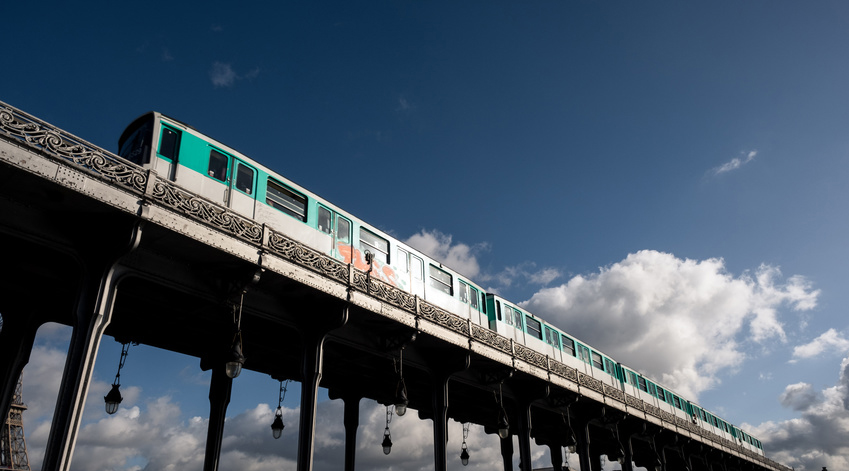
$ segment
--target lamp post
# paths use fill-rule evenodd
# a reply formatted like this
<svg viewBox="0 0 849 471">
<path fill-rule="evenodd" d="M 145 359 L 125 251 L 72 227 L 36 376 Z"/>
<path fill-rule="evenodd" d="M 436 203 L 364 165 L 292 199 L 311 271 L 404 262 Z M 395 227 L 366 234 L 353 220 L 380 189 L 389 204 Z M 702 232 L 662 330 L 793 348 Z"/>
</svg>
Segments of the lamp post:
<svg viewBox="0 0 849 471">
<path fill-rule="evenodd" d="M 398 416 L 402 416 L 406 413 L 407 407 L 409 403 L 408 398 L 407 391 L 403 376 L 403 352 L 404 348 L 402 347 L 399 353 L 399 366 L 398 370 L 399 374 L 399 381 L 396 388 L 396 393 L 394 407 L 395 405 L 395 411 Z"/>
<path fill-rule="evenodd" d="M 461 447 L 461 453 L 460 455 L 461 463 L 464 467 L 468 465 L 470 456 L 469 455 L 466 442 L 468 436 L 470 423 L 463 423 L 463 441 Z"/>
<path fill-rule="evenodd" d="M 385 455 L 389 455 L 391 451 L 392 444 L 389 426 L 392 416 L 392 412 L 390 406 L 386 406 L 386 425 L 384 433 L 384 437 L 382 443 L 382 448 Z"/>
<path fill-rule="evenodd" d="M 117 373 L 111 389 L 108 394 L 104 397 L 106 413 L 111 415 L 118 411 L 119 406 L 123 399 L 119 391 L 120 383 L 120 373 L 125 363 L 129 347 L 129 342 L 122 344 L 122 349 Z"/>
<path fill-rule="evenodd" d="M 506 411 L 503 404 L 503 398 L 502 385 L 503 384 L 499 383 L 499 396 L 498 400 L 499 406 L 498 423 L 498 436 L 503 439 L 507 438 L 509 435 L 509 422 L 507 416 Z"/>
<path fill-rule="evenodd" d="M 275 413 L 275 417 L 271 426 L 273 438 L 278 439 L 281 437 L 283 430 L 285 426 L 282 420 L 282 402 L 285 397 L 289 380 L 286 381 L 285 386 L 283 381 L 280 379 L 280 387 L 278 401 L 278 406 Z"/>
<path fill-rule="evenodd" d="M 226 358 L 225 369 L 225 373 L 229 378 L 233 379 L 239 376 L 243 365 L 246 359 L 242 351 L 241 318 L 244 295 L 244 290 L 240 298 L 238 309 L 233 305 L 234 322 L 236 330 L 231 345 L 230 350 Z"/>
</svg>

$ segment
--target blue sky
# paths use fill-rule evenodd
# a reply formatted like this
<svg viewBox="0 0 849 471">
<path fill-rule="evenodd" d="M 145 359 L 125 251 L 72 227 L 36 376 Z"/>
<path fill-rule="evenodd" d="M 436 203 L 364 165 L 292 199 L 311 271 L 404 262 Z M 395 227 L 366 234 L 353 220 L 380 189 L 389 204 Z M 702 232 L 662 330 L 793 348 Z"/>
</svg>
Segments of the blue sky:
<svg viewBox="0 0 849 471">
<path fill-rule="evenodd" d="M 617 358 L 654 376 L 736 424 L 745 424 L 764 441 L 768 455 L 799 470 L 848 467 L 849 352 L 847 223 L 849 128 L 849 3 L 834 1 L 605 2 L 540 0 L 532 2 L 283 2 L 272 7 L 245 2 L 186 2 L 156 6 L 127 3 L 59 4 L 37 10 L 19 1 L 4 7 L 7 66 L 0 76 L 0 99 L 112 151 L 123 128 L 139 114 L 155 109 L 195 126 L 403 240 L 409 239 L 492 290 L 518 302 Z M 208 380 L 194 360 L 143 346 L 133 347 L 121 378 L 126 399 L 118 416 L 106 418 L 99 401 L 114 376 L 121 345 L 106 338 L 97 364 L 96 381 L 74 467 L 94 469 L 162 469 L 179 455 L 184 469 L 199 469 L 205 430 Z M 294 458 L 298 388 L 294 384 L 287 397 L 288 426 L 281 441 L 272 442 L 269 431 L 278 383 L 248 372 L 236 381 L 222 462 L 257 470 L 286 468 Z M 393 455 L 379 454 L 384 414 L 377 405 L 362 403 L 360 469 L 428 469 L 430 425 L 408 416 L 393 421 Z M 67 329 L 45 328 L 25 375 L 26 436 L 37 470 L 51 409 L 49 392 L 60 369 Z M 326 401 L 319 410 L 326 427 L 318 443 L 326 459 L 317 469 L 337 469 L 341 462 L 341 407 Z M 470 437 L 471 467 L 486 468 L 499 461 L 496 440 L 473 427 Z M 110 461 L 93 451 L 115 440 L 119 429 L 128 437 Z M 459 450 L 459 424 L 453 424 L 450 444 Z M 548 463 L 547 452 L 538 449 L 538 466 Z M 181 444 L 173 456 L 167 444 Z"/>
</svg>

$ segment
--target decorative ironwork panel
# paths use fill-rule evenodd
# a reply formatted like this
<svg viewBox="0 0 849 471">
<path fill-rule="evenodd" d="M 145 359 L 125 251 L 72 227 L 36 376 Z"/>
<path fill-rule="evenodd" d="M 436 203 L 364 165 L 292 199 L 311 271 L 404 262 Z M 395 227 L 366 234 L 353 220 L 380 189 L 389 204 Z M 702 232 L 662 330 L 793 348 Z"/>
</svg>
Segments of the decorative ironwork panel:
<svg viewBox="0 0 849 471">
<path fill-rule="evenodd" d="M 420 313 L 422 317 L 450 329 L 468 336 L 470 335 L 468 321 L 461 317 L 438 308 L 428 303 L 421 301 L 420 304 Z"/>
<path fill-rule="evenodd" d="M 480 342 L 495 348 L 508 354 L 512 354 L 511 344 L 509 339 L 500 335 L 496 332 L 486 328 L 475 325 L 472 325 L 472 338 Z"/>
<path fill-rule="evenodd" d="M 651 404 L 645 403 L 645 412 L 659 418 L 661 418 L 661 410 L 657 407 Z"/>
<path fill-rule="evenodd" d="M 92 144 L 11 107 L 0 101 L 0 132 L 36 150 L 70 162 L 76 166 L 109 181 L 117 182 L 139 193 L 143 191 L 147 180 L 147 173 L 140 167 Z"/>
<path fill-rule="evenodd" d="M 603 384 L 601 381 L 594 378 L 588 375 L 578 372 L 578 381 L 580 385 L 588 387 L 599 392 L 600 394 L 604 392 L 603 388 Z"/>
<path fill-rule="evenodd" d="M 578 381 L 578 374 L 577 369 L 568 366 L 562 363 L 558 362 L 554 360 L 550 360 L 549 365 L 550 371 L 560 376 L 573 381 L 576 382 Z"/>
<path fill-rule="evenodd" d="M 676 419 L 675 415 L 666 411 L 660 410 L 661 415 L 661 419 L 669 423 L 675 424 L 676 422 L 675 418 Z"/>
<path fill-rule="evenodd" d="M 617 400 L 621 402 L 625 402 L 625 394 L 622 390 L 606 384 L 604 384 L 604 394 Z"/>
<path fill-rule="evenodd" d="M 515 344 L 515 357 L 541 368 L 547 369 L 548 365 L 547 357 L 545 355 L 519 344 Z"/>
<path fill-rule="evenodd" d="M 640 399 L 634 396 L 628 395 L 630 394 L 625 394 L 625 403 L 629 406 L 637 409 L 643 411 L 645 410 L 645 403 Z"/>
<path fill-rule="evenodd" d="M 414 296 L 384 282 L 370 277 L 365 273 L 355 269 L 353 277 L 353 287 L 376 298 L 412 313 L 416 313 L 416 301 Z"/>
<path fill-rule="evenodd" d="M 348 279 L 348 270 L 347 265 L 311 249 L 286 237 L 279 233 L 275 232 L 271 232 L 269 236 L 268 247 L 271 252 L 291 261 L 342 282 L 347 283 Z"/>
<path fill-rule="evenodd" d="M 178 212 L 192 216 L 206 224 L 210 225 L 230 234 L 255 244 L 262 244 L 262 225 L 252 220 L 236 214 L 225 208 L 185 190 L 170 182 L 157 177 L 153 187 L 153 193 L 152 198 L 158 202 Z"/>
</svg>

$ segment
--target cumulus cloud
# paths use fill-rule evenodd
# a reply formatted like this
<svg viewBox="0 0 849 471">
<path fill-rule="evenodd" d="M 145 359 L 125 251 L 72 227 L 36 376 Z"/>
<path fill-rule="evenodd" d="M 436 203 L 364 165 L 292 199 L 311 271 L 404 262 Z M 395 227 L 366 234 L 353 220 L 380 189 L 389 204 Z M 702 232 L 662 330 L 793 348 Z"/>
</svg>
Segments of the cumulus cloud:
<svg viewBox="0 0 849 471">
<path fill-rule="evenodd" d="M 209 76 L 215 88 L 227 87 L 231 87 L 235 84 L 237 80 L 248 79 L 256 78 L 261 70 L 257 67 L 241 76 L 236 73 L 231 64 L 217 61 L 213 63 L 213 64 L 209 72 Z"/>
<path fill-rule="evenodd" d="M 453 244 L 453 237 L 435 230 L 433 231 L 422 230 L 422 231 L 408 238 L 405 243 L 438 260 L 447 266 L 469 277 L 475 278 L 480 272 L 480 267 L 477 258 L 477 254 L 488 248 L 486 244 L 479 244 L 472 246 L 462 243 Z"/>
<path fill-rule="evenodd" d="M 826 467 L 833 469 L 847 469 L 849 465 L 849 358 L 844 358 L 840 366 L 839 379 L 835 386 L 816 392 L 810 384 L 800 383 L 788 385 L 780 398 L 782 405 L 802 413 L 800 417 L 780 422 L 769 421 L 757 426 L 742 425 L 762 440 L 766 452 L 773 459 L 793 468 L 814 471 Z"/>
<path fill-rule="evenodd" d="M 542 289 L 521 304 L 529 310 L 608 354 L 669 386 L 684 396 L 697 400 L 699 393 L 717 385 L 719 371 L 736 369 L 746 356 L 742 348 L 746 342 L 761 344 L 771 339 L 784 342 L 786 335 L 778 312 L 781 307 L 804 312 L 815 307 L 819 294 L 804 277 L 792 276 L 783 281 L 778 268 L 762 264 L 753 274 L 748 272 L 736 277 L 726 271 L 724 261 L 717 258 L 702 260 L 680 259 L 671 254 L 647 250 L 628 255 L 625 259 L 588 276 L 576 276 L 560 286 Z"/>
<path fill-rule="evenodd" d="M 809 343 L 795 347 L 790 362 L 794 363 L 801 359 L 813 358 L 827 351 L 831 351 L 843 353 L 849 350 L 849 340 L 839 333 L 833 328 L 831 328 Z"/>
</svg>

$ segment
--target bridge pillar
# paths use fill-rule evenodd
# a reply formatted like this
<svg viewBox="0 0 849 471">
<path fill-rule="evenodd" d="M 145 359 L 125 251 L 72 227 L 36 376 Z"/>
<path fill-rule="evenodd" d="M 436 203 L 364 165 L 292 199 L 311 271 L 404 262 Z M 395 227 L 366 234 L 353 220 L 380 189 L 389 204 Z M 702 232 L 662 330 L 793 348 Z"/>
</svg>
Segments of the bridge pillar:
<svg viewBox="0 0 849 471">
<path fill-rule="evenodd" d="M 434 471 L 447 471 L 447 450 L 448 434 L 447 430 L 448 422 L 448 386 L 451 376 L 470 367 L 470 354 L 466 353 L 460 356 L 440 357 L 435 355 L 431 358 L 439 358 L 439 361 L 430 362 L 433 371 L 432 378 L 433 439 L 434 449 Z"/>
<path fill-rule="evenodd" d="M 344 405 L 345 448 L 345 471 L 355 471 L 355 466 L 357 430 L 359 423 L 359 406 L 361 398 L 358 396 L 349 396 L 343 397 Z"/>
<path fill-rule="evenodd" d="M 347 323 L 348 317 L 348 307 L 344 306 L 339 317 L 329 319 L 322 316 L 315 316 L 312 323 L 302 330 L 304 343 L 303 366 L 303 381 L 301 391 L 299 432 L 297 466 L 297 471 L 312 471 L 313 467 L 315 434 L 315 423 L 318 389 L 322 375 L 324 351 L 324 344 L 329 332 Z"/>
<path fill-rule="evenodd" d="M 42 466 L 43 471 L 69 471 L 95 362 L 103 334 L 111 320 L 119 282 L 130 271 L 121 265 L 121 259 L 138 247 L 142 236 L 143 222 L 135 222 L 131 227 L 117 226 L 114 231 L 104 234 L 105 242 L 82 240 L 80 258 L 90 261 L 83 271 L 80 293 L 76 304 L 73 330 Z M 130 238 L 125 239 L 121 231 L 128 230 Z"/>
<path fill-rule="evenodd" d="M 226 413 L 231 397 L 233 379 L 226 375 L 224 365 L 219 363 L 213 366 L 209 392 L 210 410 L 203 471 L 217 471 L 219 463 Z"/>
<path fill-rule="evenodd" d="M 599 459 L 591 460 L 589 422 L 588 420 L 581 420 L 576 433 L 576 452 L 579 457 L 580 468 L 582 471 L 587 470 L 598 471 L 599 465 L 593 466 L 593 461 L 599 463 Z"/>
<path fill-rule="evenodd" d="M 99 279 L 89 281 L 88 286 L 84 286 L 77 305 L 77 322 L 74 326 L 48 440 L 42 470 L 47 471 L 65 471 L 69 470 L 95 362 L 103 334 L 110 321 L 116 295 L 118 283 L 124 274 L 124 270 L 116 263 Z"/>
<path fill-rule="evenodd" d="M 547 385 L 540 386 L 534 385 L 530 385 L 515 389 L 522 392 L 519 398 L 519 415 L 518 413 L 520 459 L 522 471 L 532 471 L 531 432 L 532 427 L 531 410 L 532 404 L 537 400 L 547 397 L 549 393 L 549 389 Z"/>
<path fill-rule="evenodd" d="M 626 443 L 623 444 L 624 456 L 623 461 L 621 464 L 621 471 L 633 471 L 633 455 L 631 439 L 630 434 L 627 434 Z"/>
<path fill-rule="evenodd" d="M 563 471 L 562 467 L 563 459 L 563 452 L 561 447 L 557 445 L 549 445 L 550 457 L 553 471 Z"/>
<path fill-rule="evenodd" d="M 512 435 L 509 435 L 505 438 L 499 438 L 504 471 L 513 471 L 513 467 L 512 460 L 514 448 L 513 445 L 513 439 Z"/>
</svg>

